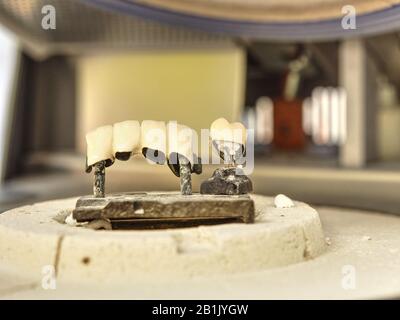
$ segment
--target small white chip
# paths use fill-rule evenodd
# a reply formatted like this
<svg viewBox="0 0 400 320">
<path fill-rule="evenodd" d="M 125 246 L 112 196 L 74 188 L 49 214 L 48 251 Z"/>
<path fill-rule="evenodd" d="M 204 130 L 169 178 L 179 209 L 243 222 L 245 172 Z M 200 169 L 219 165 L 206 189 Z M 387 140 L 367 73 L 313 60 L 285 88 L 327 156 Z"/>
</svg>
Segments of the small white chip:
<svg viewBox="0 0 400 320">
<path fill-rule="evenodd" d="M 276 208 L 289 208 L 294 207 L 294 204 L 292 200 L 288 197 L 282 194 L 280 194 L 275 197 L 274 202 Z"/>
<path fill-rule="evenodd" d="M 72 213 L 66 217 L 65 222 L 67 225 L 72 226 L 76 226 L 77 224 L 77 219 L 76 221 L 73 217 L 73 214 Z"/>
<path fill-rule="evenodd" d="M 325 240 L 326 244 L 329 246 L 332 244 L 331 239 L 328 237 L 326 237 Z"/>
</svg>

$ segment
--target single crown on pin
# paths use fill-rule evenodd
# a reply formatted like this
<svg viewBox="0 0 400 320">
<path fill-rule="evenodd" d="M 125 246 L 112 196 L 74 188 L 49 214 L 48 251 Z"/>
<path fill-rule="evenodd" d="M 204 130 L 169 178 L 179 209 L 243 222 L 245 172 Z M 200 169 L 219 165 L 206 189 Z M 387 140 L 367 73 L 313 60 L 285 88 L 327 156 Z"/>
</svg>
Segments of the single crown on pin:
<svg viewBox="0 0 400 320">
<path fill-rule="evenodd" d="M 247 130 L 243 124 L 239 122 L 230 123 L 224 118 L 219 118 L 211 124 L 210 132 L 210 136 L 213 145 L 219 153 L 220 157 L 225 161 L 227 161 L 231 164 L 236 164 L 237 160 L 244 156 L 246 151 Z"/>
</svg>

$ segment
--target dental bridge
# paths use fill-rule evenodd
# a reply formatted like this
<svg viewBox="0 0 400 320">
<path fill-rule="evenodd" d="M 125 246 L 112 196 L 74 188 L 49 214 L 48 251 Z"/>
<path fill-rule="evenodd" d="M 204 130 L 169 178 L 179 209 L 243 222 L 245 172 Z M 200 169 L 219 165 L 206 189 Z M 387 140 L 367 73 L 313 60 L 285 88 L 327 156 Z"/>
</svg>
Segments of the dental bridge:
<svg viewBox="0 0 400 320">
<path fill-rule="evenodd" d="M 248 194 L 252 191 L 252 182 L 237 164 L 242 162 L 246 152 L 247 131 L 241 123 L 230 123 L 223 117 L 213 122 L 210 129 L 210 142 L 228 166 L 216 169 L 212 177 L 202 183 L 198 194 L 192 192 L 191 174 L 202 174 L 201 158 L 196 155 L 193 149 L 195 133 L 193 129 L 175 122 L 169 122 L 146 120 L 141 123 L 131 120 L 97 128 L 86 135 L 87 148 L 86 165 L 86 173 L 94 172 L 93 194 L 79 198 L 73 213 L 73 218 L 79 223 L 93 229 L 154 229 L 187 227 L 237 222 L 246 223 L 254 223 L 254 203 Z M 169 193 L 155 192 L 129 192 L 107 195 L 105 191 L 105 178 L 106 168 L 111 166 L 116 160 L 125 161 L 138 154 L 142 155 L 150 162 L 161 165 L 167 164 L 175 176 L 180 177 L 180 192 Z"/>
</svg>

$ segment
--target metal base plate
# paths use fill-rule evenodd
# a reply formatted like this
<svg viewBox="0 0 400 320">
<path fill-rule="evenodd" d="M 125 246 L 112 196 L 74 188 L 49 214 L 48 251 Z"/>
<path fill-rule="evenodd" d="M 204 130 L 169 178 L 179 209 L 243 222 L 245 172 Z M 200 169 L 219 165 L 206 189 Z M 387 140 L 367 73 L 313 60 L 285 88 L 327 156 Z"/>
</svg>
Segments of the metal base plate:
<svg viewBox="0 0 400 320">
<path fill-rule="evenodd" d="M 92 196 L 86 196 L 79 198 L 72 216 L 79 222 L 85 222 L 99 220 L 107 220 L 111 222 L 113 229 L 138 229 L 173 228 L 226 223 L 231 222 L 254 223 L 254 201 L 247 195 L 228 196 L 222 195 L 207 195 L 195 194 L 188 196 L 184 196 L 178 193 L 123 193 L 107 195 L 105 198 L 96 198 Z"/>
</svg>

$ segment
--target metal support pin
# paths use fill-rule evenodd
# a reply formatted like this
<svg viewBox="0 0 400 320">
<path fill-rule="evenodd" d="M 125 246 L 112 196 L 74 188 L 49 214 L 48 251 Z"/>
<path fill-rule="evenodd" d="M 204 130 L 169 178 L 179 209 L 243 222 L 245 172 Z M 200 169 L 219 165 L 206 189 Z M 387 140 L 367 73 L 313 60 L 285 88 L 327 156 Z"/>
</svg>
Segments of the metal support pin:
<svg viewBox="0 0 400 320">
<path fill-rule="evenodd" d="M 191 172 L 191 168 L 190 163 L 187 162 L 186 159 L 180 159 L 179 163 L 180 183 L 181 194 L 184 195 L 192 195 L 192 191 Z"/>
<path fill-rule="evenodd" d="M 93 189 L 94 197 L 99 198 L 104 198 L 105 196 L 105 163 L 104 161 L 100 161 L 94 165 L 94 184 Z"/>
<path fill-rule="evenodd" d="M 234 146 L 233 144 L 229 146 L 228 151 L 228 158 L 229 160 L 228 167 L 236 167 L 236 149 L 235 151 Z"/>
<path fill-rule="evenodd" d="M 233 143 L 232 143 L 229 142 L 224 144 L 224 154 L 225 164 L 227 164 L 227 167 L 235 167 L 236 165 L 236 150 L 233 148 L 235 147 Z"/>
</svg>

